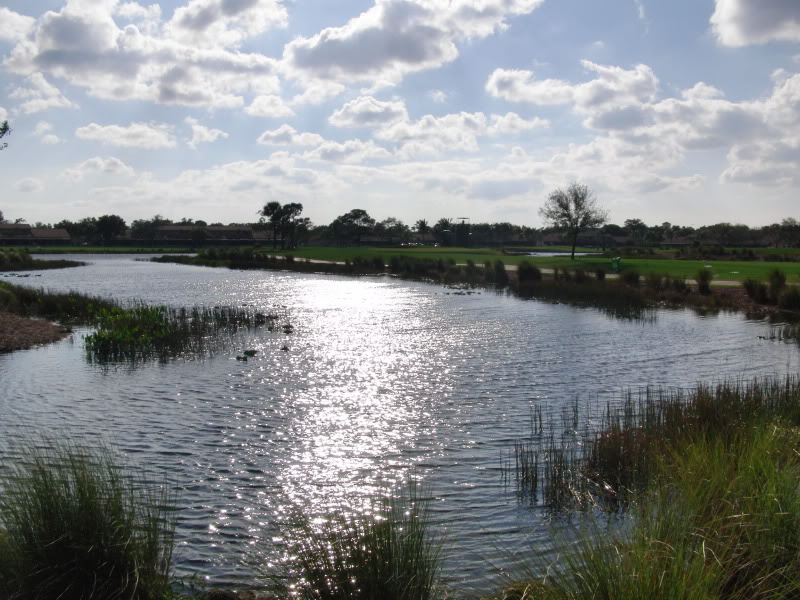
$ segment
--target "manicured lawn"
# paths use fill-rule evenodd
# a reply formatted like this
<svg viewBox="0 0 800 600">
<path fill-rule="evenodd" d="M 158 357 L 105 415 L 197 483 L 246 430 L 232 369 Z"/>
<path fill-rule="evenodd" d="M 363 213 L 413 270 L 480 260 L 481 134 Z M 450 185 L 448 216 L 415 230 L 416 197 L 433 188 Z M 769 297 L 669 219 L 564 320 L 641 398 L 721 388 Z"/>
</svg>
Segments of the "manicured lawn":
<svg viewBox="0 0 800 600">
<path fill-rule="evenodd" d="M 545 257 L 533 257 L 504 255 L 496 249 L 483 249 L 423 246 L 407 248 L 331 247 L 307 247 L 289 252 L 299 258 L 308 258 L 321 260 L 342 261 L 358 256 L 366 258 L 381 256 L 385 259 L 395 255 L 410 255 L 422 258 L 445 259 L 451 258 L 461 265 L 470 259 L 478 264 L 499 259 L 508 264 L 519 264 L 523 259 L 543 268 L 581 268 L 588 271 L 604 268 L 608 272 L 612 272 L 609 258 L 578 257 L 573 261 L 567 256 Z M 766 279 L 768 272 L 776 268 L 781 269 L 786 275 L 789 282 L 800 283 L 800 262 L 719 261 L 682 260 L 647 258 L 622 260 L 622 267 L 636 269 L 642 274 L 653 272 L 662 273 L 693 279 L 698 271 L 709 264 L 716 280 L 739 281 L 749 278 Z"/>
</svg>

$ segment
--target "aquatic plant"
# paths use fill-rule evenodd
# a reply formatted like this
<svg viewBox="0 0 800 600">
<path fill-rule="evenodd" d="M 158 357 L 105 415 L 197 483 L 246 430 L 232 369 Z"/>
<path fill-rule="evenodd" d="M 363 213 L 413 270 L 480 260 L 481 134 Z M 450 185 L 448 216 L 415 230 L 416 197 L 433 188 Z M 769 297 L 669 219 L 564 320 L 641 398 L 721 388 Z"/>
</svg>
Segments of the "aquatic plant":
<svg viewBox="0 0 800 600">
<path fill-rule="evenodd" d="M 96 317 L 97 330 L 85 337 L 85 346 L 88 358 L 98 362 L 134 361 L 155 358 L 163 360 L 185 355 L 197 356 L 211 353 L 227 346 L 237 332 L 256 328 L 268 324 L 272 326 L 279 320 L 278 316 L 245 309 L 226 307 L 199 307 L 177 309 L 160 306 L 154 307 L 142 305 L 130 308 L 117 307 L 99 310 Z M 292 327 L 287 321 L 283 328 Z"/>
<path fill-rule="evenodd" d="M 286 571 L 278 581 L 283 593 L 306 600 L 432 600 L 441 596 L 441 544 L 430 532 L 429 499 L 422 495 L 416 485 L 412 484 L 389 499 L 384 499 L 368 514 L 337 514 L 320 524 L 299 517 L 291 526 L 290 560 L 285 565 Z"/>
<path fill-rule="evenodd" d="M 21 448 L 17 461 L 7 465 L 0 483 L 0 597 L 24 600 L 40 600 L 61 598 L 78 599 L 161 600 L 169 589 L 174 523 L 174 497 L 168 487 L 148 484 L 136 470 L 125 464 L 104 446 L 91 448 L 46 440 L 43 444 Z"/>
<path fill-rule="evenodd" d="M 780 296 L 786 285 L 786 274 L 781 270 L 776 268 L 769 271 L 767 276 L 769 292 L 769 297 L 771 301 L 776 302 Z"/>
<path fill-rule="evenodd" d="M 698 270 L 695 276 L 699 294 L 707 295 L 711 293 L 710 284 L 713 278 L 713 274 L 711 269 L 703 267 Z"/>
</svg>

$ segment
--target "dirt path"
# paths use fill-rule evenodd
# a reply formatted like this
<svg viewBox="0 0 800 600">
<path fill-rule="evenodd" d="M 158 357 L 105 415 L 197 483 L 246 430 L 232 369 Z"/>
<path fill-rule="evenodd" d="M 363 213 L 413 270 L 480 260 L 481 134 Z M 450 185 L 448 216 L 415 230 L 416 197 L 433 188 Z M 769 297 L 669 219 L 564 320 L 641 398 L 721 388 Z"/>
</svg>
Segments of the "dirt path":
<svg viewBox="0 0 800 600">
<path fill-rule="evenodd" d="M 51 343 L 62 339 L 70 334 L 69 330 L 56 324 L 42 320 L 29 318 L 5 312 L 0 312 L 0 353 L 29 348 L 41 344 Z"/>
</svg>

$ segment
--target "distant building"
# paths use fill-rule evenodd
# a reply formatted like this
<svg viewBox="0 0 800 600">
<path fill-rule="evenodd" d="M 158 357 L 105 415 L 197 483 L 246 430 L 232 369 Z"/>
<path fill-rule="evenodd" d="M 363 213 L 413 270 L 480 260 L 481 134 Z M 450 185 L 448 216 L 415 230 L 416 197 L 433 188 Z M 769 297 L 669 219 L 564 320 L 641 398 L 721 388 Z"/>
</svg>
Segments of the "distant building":
<svg viewBox="0 0 800 600">
<path fill-rule="evenodd" d="M 162 245 L 169 244 L 181 246 L 185 245 L 191 246 L 211 244 L 216 245 L 247 245 L 272 243 L 272 237 L 270 232 L 259 229 L 254 230 L 250 225 L 209 226 L 197 225 L 163 225 L 156 228 L 153 239 L 138 239 L 134 237 L 130 238 L 127 242 L 149 245 L 157 244 Z"/>
<path fill-rule="evenodd" d="M 68 245 L 72 244 L 72 240 L 69 234 L 65 229 L 43 228 L 33 228 L 27 224 L 0 224 L 0 246 L 35 246 L 58 245 Z"/>
</svg>

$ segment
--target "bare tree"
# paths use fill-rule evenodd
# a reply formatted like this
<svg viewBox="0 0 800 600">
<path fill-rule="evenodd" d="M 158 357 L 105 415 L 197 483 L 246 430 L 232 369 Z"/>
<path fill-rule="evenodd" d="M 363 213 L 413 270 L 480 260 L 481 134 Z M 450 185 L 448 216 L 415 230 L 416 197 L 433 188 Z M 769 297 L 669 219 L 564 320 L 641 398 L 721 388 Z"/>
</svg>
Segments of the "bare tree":
<svg viewBox="0 0 800 600">
<path fill-rule="evenodd" d="M 574 260 L 575 250 L 579 233 L 586 229 L 598 227 L 606 223 L 608 216 L 608 211 L 598 205 L 596 197 L 592 191 L 587 186 L 576 183 L 572 183 L 566 190 L 557 189 L 550 193 L 544 204 L 539 211 L 540 216 L 555 228 L 566 231 L 571 241 L 571 259 Z"/>
</svg>

